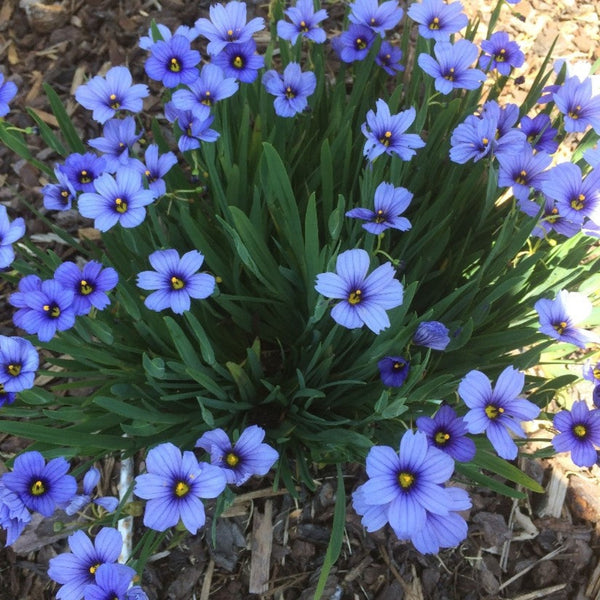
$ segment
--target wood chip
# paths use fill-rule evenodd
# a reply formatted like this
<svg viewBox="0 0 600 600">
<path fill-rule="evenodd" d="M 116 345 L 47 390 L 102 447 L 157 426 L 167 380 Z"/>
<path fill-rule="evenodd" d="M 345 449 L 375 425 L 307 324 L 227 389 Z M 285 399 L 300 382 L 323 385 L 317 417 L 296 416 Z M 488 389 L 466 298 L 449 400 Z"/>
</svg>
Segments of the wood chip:
<svg viewBox="0 0 600 600">
<path fill-rule="evenodd" d="M 249 594 L 262 594 L 267 592 L 269 578 L 273 536 L 272 513 L 272 500 L 268 499 L 265 502 L 265 507 L 264 514 L 261 515 L 257 509 L 254 513 L 253 522 L 251 553 L 249 585 Z"/>
</svg>

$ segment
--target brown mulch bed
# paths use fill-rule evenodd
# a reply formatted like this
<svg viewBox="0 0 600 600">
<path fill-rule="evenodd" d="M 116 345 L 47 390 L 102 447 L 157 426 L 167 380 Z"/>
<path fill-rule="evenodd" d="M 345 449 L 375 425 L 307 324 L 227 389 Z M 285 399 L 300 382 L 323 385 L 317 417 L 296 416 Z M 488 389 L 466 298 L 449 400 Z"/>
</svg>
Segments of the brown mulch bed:
<svg viewBox="0 0 600 600">
<path fill-rule="evenodd" d="M 576 469 L 569 460 L 527 461 L 520 466 L 552 491 L 517 502 L 478 488 L 470 489 L 473 502 L 468 538 L 459 548 L 424 557 L 407 544 L 399 542 L 387 528 L 368 536 L 349 506 L 341 555 L 329 579 L 324 598 L 389 600 L 506 598 L 515 600 L 585 598 L 600 599 L 600 568 L 598 470 Z M 217 547 L 210 546 L 210 522 L 203 532 L 152 558 L 141 581 L 151 600 L 275 598 L 276 600 L 312 599 L 331 531 L 336 481 L 327 470 L 316 472 L 316 491 L 299 490 L 299 499 L 273 492 L 269 480 L 248 483 L 234 505 L 217 524 Z M 131 0 L 126 2 L 69 0 L 54 4 L 30 3 L 29 18 L 16 0 L 0 0 L 0 64 L 20 90 L 9 119 L 20 128 L 32 125 L 24 107 L 33 107 L 52 125 L 52 118 L 41 85 L 49 82 L 66 102 L 67 109 L 86 138 L 97 134 L 72 97 L 78 84 L 111 65 L 128 64 L 136 81 L 146 81 L 143 69 L 145 54 L 136 44 L 141 34 L 145 36 L 152 18 L 173 28 L 207 15 L 209 2 L 182 0 Z M 522 71 L 526 84 L 512 88 L 517 101 L 526 90 L 527 80 L 549 48 L 556 35 L 560 35 L 555 54 L 573 59 L 598 59 L 598 2 L 525 0 L 513 8 L 520 15 L 512 15 L 506 6 L 500 22 L 522 42 L 529 61 Z M 66 549 L 65 534 L 55 530 L 64 515 L 32 525 L 14 547 L 0 549 L 0 600 L 42 600 L 55 598 L 56 588 L 46 575 L 48 560 Z M 27 217 L 29 234 L 38 234 L 40 241 L 63 256 L 66 249 L 43 237 L 47 229 L 24 208 L 23 199 L 41 208 L 40 188 L 45 182 L 37 171 L 0 147 L 0 201 L 15 215 Z M 0 459 L 7 459 L 27 446 L 25 440 L 0 435 Z M 346 496 L 365 478 L 362 467 L 351 465 L 345 471 Z M 465 1 L 470 14 L 488 20 L 493 4 Z M 29 141 L 40 160 L 54 161 L 37 136 L 31 134 Z M 11 310 L 0 306 L 0 334 L 11 333 Z M 90 224 L 74 215 L 67 215 L 63 224 L 74 231 Z M 106 493 L 116 493 L 117 467 L 113 465 Z M 251 594 L 248 589 L 258 589 L 263 582 L 268 588 L 264 594 Z M 0 286 L 0 297 L 5 301 L 8 290 Z M 256 10 L 264 14 L 267 6 L 257 5 Z"/>
</svg>

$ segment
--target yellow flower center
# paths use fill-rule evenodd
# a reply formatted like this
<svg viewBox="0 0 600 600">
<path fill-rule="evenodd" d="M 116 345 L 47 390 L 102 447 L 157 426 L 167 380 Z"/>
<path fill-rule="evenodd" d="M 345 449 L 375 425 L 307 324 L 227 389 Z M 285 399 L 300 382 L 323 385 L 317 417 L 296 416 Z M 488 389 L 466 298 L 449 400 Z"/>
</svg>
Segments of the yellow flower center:
<svg viewBox="0 0 600 600">
<path fill-rule="evenodd" d="M 356 48 L 360 50 L 366 49 L 367 45 L 366 41 L 362 40 L 362 38 L 357 38 L 355 41 Z"/>
<path fill-rule="evenodd" d="M 80 183 L 86 184 L 91 182 L 92 180 L 87 171 L 83 169 L 80 173 L 79 179 Z"/>
<path fill-rule="evenodd" d="M 598 367 L 597 367 L 593 369 L 593 375 L 595 379 L 600 380 L 600 368 Z"/>
<path fill-rule="evenodd" d="M 581 110 L 581 105 L 577 105 L 572 109 L 568 112 L 568 116 L 573 119 L 576 120 L 579 118 L 579 114 Z"/>
<path fill-rule="evenodd" d="M 185 287 L 185 283 L 182 279 L 175 276 L 172 276 L 170 280 L 171 286 L 173 290 L 180 290 L 184 288 Z"/>
<path fill-rule="evenodd" d="M 80 282 L 79 290 L 81 295 L 88 295 L 92 293 L 93 292 L 93 288 L 86 280 L 82 279 Z"/>
<path fill-rule="evenodd" d="M 434 17 L 432 21 L 430 22 L 429 27 L 430 30 L 436 30 L 440 29 L 440 22 L 438 17 Z"/>
<path fill-rule="evenodd" d="M 201 101 L 201 103 L 205 105 L 210 106 L 212 105 L 211 92 L 207 90 L 204 95 L 205 96 Z"/>
<path fill-rule="evenodd" d="M 235 454 L 233 452 L 229 452 L 225 457 L 225 461 L 229 467 L 235 467 L 239 462 L 239 457 Z"/>
<path fill-rule="evenodd" d="M 375 220 L 374 218 L 375 223 L 380 223 L 385 222 L 386 218 L 382 209 L 378 209 L 376 215 Z"/>
<path fill-rule="evenodd" d="M 392 366 L 394 370 L 398 370 L 402 369 L 405 365 L 405 363 L 399 361 L 395 361 Z"/>
<path fill-rule="evenodd" d="M 527 181 L 526 177 L 527 175 L 527 171 L 525 170 L 521 170 L 515 181 L 518 184 L 525 185 Z"/>
<path fill-rule="evenodd" d="M 392 132 L 390 131 L 386 131 L 383 136 L 379 141 L 379 142 L 388 148 L 391 142 Z"/>
<path fill-rule="evenodd" d="M 455 70 L 452 66 L 444 76 L 444 78 L 449 81 L 454 81 L 455 77 L 454 76 Z"/>
<path fill-rule="evenodd" d="M 559 322 L 561 323 L 553 324 L 554 329 L 556 330 L 559 335 L 562 335 L 563 333 L 567 327 L 567 322 L 563 321 Z"/>
<path fill-rule="evenodd" d="M 498 62 L 504 62 L 506 59 L 506 55 L 505 57 L 506 52 L 507 51 L 503 48 L 499 50 L 499 51 L 495 56 L 495 60 Z"/>
<path fill-rule="evenodd" d="M 227 31 L 227 35 L 230 41 L 233 39 L 233 33 L 234 33 L 232 29 L 230 29 Z"/>
<path fill-rule="evenodd" d="M 36 480 L 36 481 L 32 483 L 30 488 L 31 494 L 35 496 L 39 496 L 45 493 L 46 491 L 45 487 L 42 481 L 40 480 Z"/>
<path fill-rule="evenodd" d="M 91 565 L 89 568 L 89 573 L 93 575 L 96 571 L 100 565 L 102 563 L 98 563 Z"/>
<path fill-rule="evenodd" d="M 578 437 L 582 438 L 586 436 L 587 432 L 586 428 L 585 426 L 581 424 L 576 424 L 578 425 L 573 426 L 573 433 Z"/>
<path fill-rule="evenodd" d="M 189 485 L 183 481 L 179 481 L 176 485 L 174 491 L 176 496 L 178 497 L 182 497 L 186 495 L 190 490 Z"/>
<path fill-rule="evenodd" d="M 482 139 L 482 143 L 485 148 L 489 143 L 489 139 L 485 137 L 483 138 Z"/>
<path fill-rule="evenodd" d="M 286 89 L 286 90 L 285 94 L 288 99 L 292 99 L 295 98 L 296 95 L 289 85 Z"/>
<path fill-rule="evenodd" d="M 117 99 L 117 97 L 114 93 L 109 96 L 110 101 L 110 107 L 116 110 L 119 109 L 120 105 L 120 104 Z"/>
<path fill-rule="evenodd" d="M 233 66 L 238 69 L 240 69 L 243 67 L 244 63 L 242 57 L 238 55 L 238 56 L 235 57 L 233 61 Z"/>
<path fill-rule="evenodd" d="M 300 28 L 300 30 L 303 32 L 307 32 L 308 30 L 308 28 L 305 21 L 303 20 L 299 22 Z"/>
<path fill-rule="evenodd" d="M 361 302 L 362 298 L 362 292 L 360 289 L 356 289 L 349 294 L 348 301 L 351 305 L 355 305 Z"/>
<path fill-rule="evenodd" d="M 43 306 L 43 310 L 48 313 L 51 318 L 57 318 L 59 317 L 61 313 L 60 309 L 57 305 L 53 304 L 54 305 L 45 305 Z"/>
<path fill-rule="evenodd" d="M 127 202 L 120 198 L 116 198 L 115 201 L 115 209 L 118 213 L 122 214 L 126 212 L 128 208 Z"/>
<path fill-rule="evenodd" d="M 169 70 L 174 73 L 177 73 L 181 71 L 181 65 L 177 58 L 173 57 L 170 61 L 168 65 Z"/>
<path fill-rule="evenodd" d="M 398 475 L 398 481 L 400 485 L 404 489 L 408 489 L 413 485 L 415 478 L 413 474 L 406 472 L 400 472 Z"/>
<path fill-rule="evenodd" d="M 15 377 L 19 375 L 23 366 L 20 364 L 10 364 L 7 366 L 7 370 L 10 375 Z"/>
<path fill-rule="evenodd" d="M 440 431 L 435 434 L 434 439 L 436 444 L 441 445 L 445 445 L 448 441 L 450 439 L 450 435 L 448 433 L 441 431 Z"/>
<path fill-rule="evenodd" d="M 584 209 L 586 196 L 583 194 L 579 194 L 578 197 L 571 200 L 570 205 L 574 210 L 580 210 Z"/>
<path fill-rule="evenodd" d="M 493 420 L 497 418 L 503 413 L 504 413 L 504 408 L 495 406 L 491 404 L 490 404 L 485 407 L 485 411 L 486 415 L 488 418 Z"/>
</svg>

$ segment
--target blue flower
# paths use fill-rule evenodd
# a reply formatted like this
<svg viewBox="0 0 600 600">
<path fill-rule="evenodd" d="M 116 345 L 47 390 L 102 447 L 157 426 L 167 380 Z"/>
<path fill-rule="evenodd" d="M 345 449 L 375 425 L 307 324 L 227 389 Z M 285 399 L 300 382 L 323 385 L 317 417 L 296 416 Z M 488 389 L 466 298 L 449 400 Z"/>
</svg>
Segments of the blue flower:
<svg viewBox="0 0 600 600">
<path fill-rule="evenodd" d="M 246 24 L 247 14 L 246 2 L 231 1 L 224 5 L 222 4 L 211 5 L 209 10 L 210 20 L 202 17 L 195 22 L 195 30 L 209 40 L 207 51 L 212 55 L 217 55 L 231 43 L 244 43 L 250 41 L 255 33 L 265 28 L 263 17 L 256 17 Z"/>
<path fill-rule="evenodd" d="M 468 22 L 468 16 L 463 12 L 463 5 L 459 2 L 446 3 L 442 0 L 424 0 L 420 3 L 414 3 L 409 7 L 407 14 L 410 18 L 419 24 L 418 30 L 420 35 L 424 38 L 440 41 L 447 41 L 452 34 L 456 33 L 461 29 L 467 26 Z"/>
<path fill-rule="evenodd" d="M 456 43 L 444 42 L 437 42 L 434 47 L 434 52 L 436 59 L 426 54 L 419 54 L 418 59 L 418 64 L 424 71 L 435 79 L 434 84 L 436 90 L 443 94 L 448 94 L 454 89 L 463 89 L 472 90 L 481 86 L 486 77 L 481 70 L 469 67 L 477 59 L 478 49 L 476 45 L 465 39 L 460 39 Z"/>
<path fill-rule="evenodd" d="M 0 383 L 3 387 L 5 392 L 18 392 L 33 387 L 35 375 L 35 373 L 39 365 L 39 358 L 37 352 L 34 347 L 29 341 L 19 337 L 9 337 L 0 335 Z"/>
<path fill-rule="evenodd" d="M 113 118 L 119 110 L 125 110 L 137 113 L 143 109 L 143 99 L 149 95 L 148 87 L 143 84 L 132 85 L 132 77 L 128 68 L 123 66 L 115 66 L 108 70 L 105 77 L 95 76 L 85 84 L 78 87 L 75 93 L 76 101 L 89 110 L 93 111 L 92 115 L 93 119 L 102 124 Z"/>
<path fill-rule="evenodd" d="M 275 96 L 274 105 L 276 114 L 282 117 L 291 117 L 303 111 L 308 105 L 307 99 L 314 91 L 316 87 L 316 75 L 311 71 L 302 74 L 300 65 L 294 62 L 290 62 L 285 68 L 283 76 L 274 70 L 270 70 L 263 74 L 262 82 L 267 92 Z"/>
<path fill-rule="evenodd" d="M 119 504 L 118 498 L 114 497 L 101 497 L 92 499 L 92 495 L 100 480 L 100 472 L 97 468 L 93 467 L 86 472 L 83 481 L 83 494 L 75 496 L 64 510 L 67 515 L 73 515 L 87 507 L 92 502 L 97 505 L 102 507 L 108 512 L 114 512 Z"/>
<path fill-rule="evenodd" d="M 492 151 L 494 138 L 496 130 L 496 124 L 492 118 L 480 118 L 474 115 L 470 115 L 452 131 L 450 140 L 451 146 L 449 155 L 452 162 L 463 164 L 471 160 L 475 162 L 488 155 Z"/>
<path fill-rule="evenodd" d="M 367 455 L 366 468 L 369 479 L 355 490 L 352 496 L 353 507 L 363 517 L 362 522 L 368 531 L 376 531 L 388 521 L 399 539 L 408 539 L 426 527 L 428 512 L 445 517 L 455 508 L 451 494 L 441 485 L 449 479 L 454 469 L 454 462 L 451 457 L 428 444 L 425 434 L 408 430 L 401 438 L 399 453 L 389 446 L 373 446 Z"/>
<path fill-rule="evenodd" d="M 600 384 L 596 384 L 594 387 L 592 397 L 593 403 L 596 408 L 600 408 Z"/>
<path fill-rule="evenodd" d="M 571 458 L 576 465 L 582 467 L 590 467 L 597 463 L 597 454 L 596 447 L 600 445 L 600 410 L 596 409 L 590 410 L 584 401 L 575 401 L 572 406 L 571 410 L 562 410 L 554 416 L 553 426 L 560 432 L 552 438 L 552 444 L 557 452 L 571 452 Z"/>
<path fill-rule="evenodd" d="M 84 315 L 89 313 L 92 307 L 102 310 L 109 305 L 110 301 L 106 293 L 114 288 L 118 282 L 118 274 L 112 267 L 105 267 L 96 261 L 90 261 L 84 265 L 82 271 L 75 263 L 67 261 L 63 263 L 56 269 L 54 277 L 64 288 L 73 292 L 73 298 L 72 305 L 76 315 Z"/>
<path fill-rule="evenodd" d="M 203 119 L 194 118 L 192 111 L 187 110 L 183 111 L 176 109 L 172 101 L 165 105 L 165 116 L 171 123 L 176 121 L 181 133 L 177 141 L 178 148 L 183 152 L 199 148 L 201 141 L 210 142 L 216 141 L 220 135 L 217 131 L 209 128 L 215 118 L 212 114 Z"/>
<path fill-rule="evenodd" d="M 201 57 L 199 52 L 191 49 L 189 39 L 182 35 L 176 34 L 166 41 L 156 41 L 150 48 L 151 56 L 146 60 L 145 67 L 146 74 L 152 79 L 161 81 L 166 88 L 175 88 L 180 84 L 191 84 L 199 75 L 196 67 L 200 61 Z"/>
<path fill-rule="evenodd" d="M 24 219 L 20 217 L 15 219 L 11 222 L 8 217 L 7 210 L 4 205 L 0 205 L 0 270 L 11 265 L 15 257 L 15 253 L 12 244 L 21 238 L 25 233 L 25 223 Z"/>
<path fill-rule="evenodd" d="M 36 451 L 29 451 L 18 456 L 14 462 L 13 471 L 2 476 L 2 481 L 7 488 L 19 496 L 24 505 L 32 511 L 36 511 L 47 517 L 52 515 L 57 506 L 62 506 L 68 503 L 76 493 L 77 484 L 74 477 L 67 474 L 69 463 L 62 457 L 55 458 L 46 463 L 42 455 Z"/>
<path fill-rule="evenodd" d="M 205 519 L 204 507 L 200 498 L 216 498 L 226 487 L 226 478 L 221 468 L 205 463 L 199 463 L 193 452 L 187 451 L 183 453 L 171 443 L 163 443 L 149 451 L 146 458 L 146 473 L 136 477 L 134 493 L 139 497 L 147 500 L 143 521 L 145 526 L 160 531 L 173 527 L 181 520 L 186 529 L 193 534 L 204 525 Z"/>
<path fill-rule="evenodd" d="M 449 330 L 444 324 L 438 321 L 424 321 L 418 325 L 412 340 L 414 344 L 441 351 L 445 350 L 450 341 Z"/>
<path fill-rule="evenodd" d="M 65 174 L 75 191 L 94 192 L 94 181 L 106 171 L 106 162 L 104 158 L 99 157 L 92 153 L 81 154 L 77 153 L 73 153 L 67 157 L 64 164 L 58 167 L 61 172 Z"/>
<path fill-rule="evenodd" d="M 153 191 L 156 197 L 160 197 L 166 193 L 166 184 L 163 178 L 177 162 L 177 158 L 173 152 L 169 152 L 159 155 L 159 149 L 157 144 L 150 144 L 146 149 L 144 158 L 145 162 L 145 168 L 143 172 L 148 184 L 149 189 Z"/>
<path fill-rule="evenodd" d="M 256 44 L 252 39 L 245 42 L 229 44 L 218 54 L 213 57 L 211 63 L 221 68 L 226 76 L 235 78 L 244 83 L 251 83 L 258 77 L 258 70 L 264 66 L 264 57 L 256 54 Z"/>
<path fill-rule="evenodd" d="M 596 133 L 600 133 L 600 96 L 596 95 L 594 97 L 592 90 L 592 83 L 589 77 L 581 81 L 576 77 L 569 77 L 557 91 L 553 93 L 553 97 L 555 104 L 564 117 L 564 125 L 566 133 L 579 132 L 584 132 L 588 126 L 592 126 Z"/>
<path fill-rule="evenodd" d="M 0 73 L 0 118 L 6 116 L 10 110 L 9 104 L 12 100 L 16 94 L 18 90 L 16 84 L 11 81 L 5 80 L 3 75 L 4 74 Z"/>
<path fill-rule="evenodd" d="M 596 385 L 600 384 L 600 361 L 595 362 L 590 360 L 586 360 L 582 371 L 582 375 L 584 379 L 591 382 Z"/>
<path fill-rule="evenodd" d="M 233 77 L 225 78 L 223 70 L 214 64 L 209 63 L 202 68 L 199 79 L 188 85 L 189 89 L 179 89 L 172 96 L 173 105 L 180 111 L 191 111 L 193 116 L 200 120 L 206 119 L 210 114 L 211 107 L 217 102 L 234 95 L 240 86 Z"/>
<path fill-rule="evenodd" d="M 492 34 L 489 39 L 481 41 L 481 48 L 486 54 L 480 58 L 479 67 L 485 70 L 491 70 L 496 69 L 501 75 L 506 76 L 510 75 L 512 68 L 517 68 L 522 66 L 525 60 L 525 57 L 518 44 L 510 39 L 507 32 L 499 31 Z"/>
<path fill-rule="evenodd" d="M 509 365 L 499 376 L 494 389 L 492 389 L 490 381 L 482 372 L 475 370 L 470 371 L 463 379 L 459 385 L 458 390 L 459 395 L 470 409 L 464 417 L 469 433 L 481 433 L 485 432 L 492 445 L 500 457 L 509 460 L 516 458 L 518 451 L 517 446 L 509 434 L 508 429 L 521 438 L 526 436 L 519 422 L 536 418 L 541 410 L 536 405 L 524 399 L 517 397 L 521 394 L 524 383 L 524 375 Z"/>
<path fill-rule="evenodd" d="M 195 40 L 199 35 L 199 34 L 194 27 L 190 27 L 183 25 L 178 26 L 173 34 L 168 27 L 162 24 L 155 24 L 163 41 L 169 41 L 173 35 L 179 35 L 186 37 L 191 42 Z M 155 41 L 159 41 L 159 39 L 154 39 L 153 29 L 151 26 L 148 30 L 148 35 L 141 37 L 138 44 L 141 49 L 150 50 Z"/>
<path fill-rule="evenodd" d="M 388 41 L 382 41 L 381 45 L 375 60 L 376 64 L 382 67 L 388 74 L 392 76 L 399 72 L 404 71 L 404 66 L 399 63 L 402 58 L 402 52 L 399 48 L 392 46 Z"/>
<path fill-rule="evenodd" d="M 61 211 L 68 210 L 72 207 L 72 202 L 76 195 L 76 191 L 67 175 L 57 166 L 54 170 L 58 183 L 52 183 L 45 185 L 42 189 L 44 207 L 48 210 L 56 210 Z"/>
<path fill-rule="evenodd" d="M 48 576 L 61 586 L 56 596 L 58 600 L 81 600 L 86 586 L 95 582 L 98 570 L 101 565 L 116 563 L 121 552 L 123 543 L 121 534 L 116 528 L 102 527 L 93 541 L 82 531 L 77 531 L 68 537 L 68 542 L 71 552 L 63 553 L 49 560 Z M 129 582 L 136 572 L 128 566 Z"/>
<path fill-rule="evenodd" d="M 101 231 L 106 231 L 118 223 L 124 228 L 132 228 L 142 223 L 146 215 L 145 207 L 154 201 L 155 193 L 151 190 L 147 190 L 142 187 L 141 174 L 131 169 L 121 169 L 116 174 L 116 178 L 106 172 L 95 181 L 94 185 L 96 192 L 84 193 L 79 197 L 78 203 L 79 211 L 82 216 L 94 219 L 94 226 Z"/>
<path fill-rule="evenodd" d="M 84 600 L 128 600 L 129 596 L 128 590 L 135 573 L 134 569 L 126 565 L 111 563 L 104 563 L 96 569 L 94 583 L 88 584 L 84 590 Z"/>
<path fill-rule="evenodd" d="M 533 236 L 544 238 L 548 232 L 553 230 L 562 235 L 568 237 L 572 237 L 581 230 L 581 224 L 573 223 L 560 214 L 559 208 L 554 201 L 546 198 L 543 205 L 542 214 L 536 227 L 532 232 Z M 537 218 L 540 213 L 540 207 L 536 202 L 530 201 L 518 203 L 519 209 L 526 214 L 531 217 Z"/>
<path fill-rule="evenodd" d="M 557 133 L 557 129 L 552 128 L 550 118 L 546 113 L 541 113 L 532 118 L 523 115 L 520 121 L 519 126 L 527 138 L 527 142 L 532 145 L 535 150 L 539 151 L 543 151 L 549 154 L 553 154 L 558 148 L 558 144 L 554 139 Z"/>
<path fill-rule="evenodd" d="M 411 227 L 411 222 L 406 218 L 400 216 L 408 207 L 414 195 L 404 187 L 394 187 L 393 184 L 383 182 L 375 189 L 374 200 L 374 206 L 373 210 L 358 207 L 347 212 L 345 216 L 352 218 L 357 218 L 368 221 L 361 226 L 369 232 L 376 235 L 383 233 L 386 229 L 391 228 L 403 231 L 408 231 Z"/>
<path fill-rule="evenodd" d="M 26 525 L 31 521 L 31 515 L 27 508 L 19 496 L 14 492 L 7 488 L 0 477 L 0 527 L 6 531 L 6 546 L 12 545 L 21 534 Z"/>
<path fill-rule="evenodd" d="M 217 429 L 204 433 L 197 441 L 195 445 L 202 448 L 210 454 L 211 464 L 219 467 L 223 470 L 228 484 L 233 484 L 240 487 L 253 475 L 264 476 L 278 459 L 279 455 L 277 451 L 263 441 L 266 432 L 260 427 L 254 425 L 244 429 L 236 443 L 232 445 L 225 431 L 221 429 Z"/>
<path fill-rule="evenodd" d="M 326 297 L 341 300 L 332 309 L 331 316 L 339 324 L 350 329 L 359 328 L 366 324 L 368 328 L 376 334 L 390 326 L 390 321 L 385 311 L 401 305 L 403 300 L 403 286 L 395 277 L 395 271 L 392 265 L 388 262 L 380 266 L 367 276 L 370 261 L 368 253 L 361 249 L 352 249 L 339 254 L 336 263 L 337 273 L 322 273 L 317 276 L 315 289 Z"/>
<path fill-rule="evenodd" d="M 512 153 L 502 153 L 497 156 L 500 167 L 498 174 L 498 185 L 512 188 L 513 195 L 520 203 L 528 200 L 532 188 L 536 191 L 540 191 L 548 176 L 546 169 L 552 163 L 552 157 L 544 152 L 534 152 L 529 144 L 524 143 L 520 149 L 516 148 Z"/>
<path fill-rule="evenodd" d="M 401 160 L 408 160 L 415 155 L 417 149 L 425 146 L 425 142 L 416 134 L 408 134 L 404 133 L 413 122 L 416 116 L 416 111 L 413 107 L 391 116 L 389 108 L 384 100 L 378 99 L 376 103 L 377 112 L 370 110 L 366 116 L 366 123 L 362 123 L 361 130 L 367 139 L 362 153 L 372 162 L 379 156 L 384 153 L 391 155 L 393 153 L 397 154 Z"/>
<path fill-rule="evenodd" d="M 190 309 L 190 298 L 201 299 L 207 298 L 213 293 L 215 285 L 215 279 L 211 274 L 197 273 L 203 263 L 204 257 L 200 252 L 193 250 L 186 253 L 180 258 L 178 252 L 173 249 L 157 250 L 149 256 L 150 263 L 155 271 L 143 271 L 137 275 L 137 286 L 146 290 L 157 290 L 146 298 L 145 304 L 150 310 L 159 311 L 169 308 L 178 315 Z"/>
<path fill-rule="evenodd" d="M 600 343 L 600 336 L 576 326 L 580 321 L 585 320 L 592 312 L 592 303 L 582 293 L 560 290 L 554 300 L 546 299 L 540 299 L 535 303 L 534 308 L 538 313 L 540 325 L 538 331 L 560 341 L 573 344 L 582 348 L 591 343 Z"/>
<path fill-rule="evenodd" d="M 585 218 L 589 218 L 595 225 L 600 225 L 600 195 L 598 191 L 600 184 L 600 168 L 592 169 L 584 179 L 580 166 L 567 162 L 558 164 L 549 171 L 546 179 L 542 185 L 542 190 L 547 197 L 554 200 L 562 215 L 569 220 L 582 225 Z"/>
<path fill-rule="evenodd" d="M 38 289 L 31 290 L 22 297 L 24 306 L 14 314 L 13 319 L 16 326 L 21 328 L 30 334 L 36 334 L 41 342 L 49 342 L 57 331 L 64 331 L 71 328 L 75 322 L 75 311 L 73 307 L 74 292 L 64 288 L 58 281 L 52 280 L 42 281 Z M 15 305 L 15 301 L 10 303 Z"/>
<path fill-rule="evenodd" d="M 474 458 L 476 451 L 475 443 L 471 439 L 466 437 L 468 431 L 467 426 L 463 419 L 457 415 L 453 408 L 448 405 L 443 404 L 433 418 L 429 417 L 417 417 L 416 422 L 417 428 L 426 434 L 429 444 L 450 455 L 454 460 L 462 462 L 469 462 Z"/>
<path fill-rule="evenodd" d="M 14 403 L 16 396 L 16 392 L 7 392 L 2 384 L 0 384 L 0 407 Z"/>
<path fill-rule="evenodd" d="M 364 25 L 351 24 L 348 30 L 343 32 L 338 36 L 331 40 L 332 47 L 343 62 L 349 63 L 362 60 L 366 58 L 372 45 L 375 40 L 376 36 L 372 29 Z"/>
<path fill-rule="evenodd" d="M 131 157 L 129 153 L 134 144 L 141 138 L 142 133 L 136 134 L 136 123 L 134 117 L 127 117 L 124 119 L 112 119 L 106 122 L 103 129 L 104 136 L 88 140 L 89 145 L 102 153 L 102 155 L 106 162 L 106 171 L 112 173 L 117 171 L 122 168 L 129 168 L 140 169 L 141 162 Z"/>
<path fill-rule="evenodd" d="M 350 22 L 360 25 L 364 25 L 370 28 L 384 38 L 385 31 L 394 28 L 401 20 L 403 13 L 396 0 L 388 0 L 379 5 L 377 0 L 355 0 L 350 5 L 350 14 L 347 16 Z"/>
<path fill-rule="evenodd" d="M 390 387 L 401 387 L 408 377 L 410 369 L 410 363 L 400 356 L 387 356 L 377 362 L 383 384 Z"/>
<path fill-rule="evenodd" d="M 299 35 L 318 43 L 323 43 L 326 39 L 326 33 L 318 24 L 322 21 L 327 18 L 327 10 L 321 9 L 316 12 L 314 10 L 313 0 L 297 0 L 295 7 L 290 7 L 283 12 L 290 19 L 291 23 L 281 20 L 277 22 L 277 35 L 281 38 L 289 41 L 294 45 Z"/>
</svg>

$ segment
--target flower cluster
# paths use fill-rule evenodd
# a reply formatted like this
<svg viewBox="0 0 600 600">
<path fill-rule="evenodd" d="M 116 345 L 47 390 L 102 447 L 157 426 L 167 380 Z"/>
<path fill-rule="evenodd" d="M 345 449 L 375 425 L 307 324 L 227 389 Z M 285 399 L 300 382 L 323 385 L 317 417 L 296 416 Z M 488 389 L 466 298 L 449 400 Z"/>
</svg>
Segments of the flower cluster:
<svg viewBox="0 0 600 600">
<path fill-rule="evenodd" d="M 362 522 L 368 531 L 374 531 L 389 523 L 399 539 L 410 539 L 418 550 L 424 553 L 437 553 L 439 549 L 458 545 L 467 535 L 467 524 L 458 511 L 467 509 L 472 505 L 465 490 L 443 486 L 454 470 L 454 461 L 446 454 L 428 444 L 427 438 L 424 433 L 407 431 L 402 437 L 398 454 L 393 448 L 386 446 L 374 446 L 367 455 L 366 468 L 369 480 L 356 489 L 352 497 L 354 509 L 363 517 Z"/>
<path fill-rule="evenodd" d="M 53 279 L 42 281 L 37 275 L 28 275 L 20 280 L 17 292 L 13 293 L 9 299 L 10 304 L 18 309 L 13 316 L 14 324 L 30 334 L 36 334 L 41 342 L 49 342 L 57 332 L 69 329 L 74 325 L 76 316 L 89 314 L 92 309 L 102 310 L 110 304 L 107 293 L 117 285 L 119 274 L 111 267 L 104 267 L 96 261 L 90 261 L 81 269 L 73 262 L 64 262 L 56 270 Z"/>
<path fill-rule="evenodd" d="M 353 491 L 353 505 L 369 532 L 389 524 L 398 538 L 429 554 L 462 542 L 468 530 L 462 512 L 471 506 L 467 492 L 449 483 L 455 468 L 467 474 L 517 458 L 525 422 L 539 417 L 547 397 L 525 381 L 532 353 L 549 347 L 562 356 L 564 342 L 586 349 L 600 337 L 580 324 L 592 313 L 592 302 L 573 289 L 592 289 L 587 236 L 600 237 L 600 147 L 600 100 L 592 77 L 557 63 L 558 83 L 543 89 L 538 77 L 525 106 L 501 102 L 501 90 L 525 61 L 518 43 L 502 30 L 480 40 L 458 1 L 416 0 L 403 10 L 397 0 L 354 0 L 348 5 L 347 27 L 326 44 L 328 12 L 309 0 L 272 8 L 282 18 L 269 29 L 278 35 L 261 55 L 265 20 L 243 2 L 214 3 L 191 27 L 154 25 L 140 41 L 147 83 L 136 83 L 129 68 L 117 65 L 79 85 L 74 99 L 92 115 L 96 136 L 85 140 L 49 94 L 58 129 L 37 119 L 41 135 L 58 157 L 46 166 L 27 151 L 27 134 L 4 120 L 17 87 L 0 74 L 0 140 L 42 172 L 41 201 L 46 211 L 76 210 L 102 233 L 100 244 L 76 239 L 55 224 L 60 239 L 73 245 L 81 262 L 71 262 L 22 242 L 25 224 L 0 205 L 0 267 L 15 290 L 9 298 L 15 325 L 44 346 L 43 359 L 69 381 L 31 393 L 40 359 L 29 338 L 0 336 L 0 405 L 9 417 L 36 416 L 31 436 L 44 444 L 88 456 L 145 451 L 143 471 L 120 497 L 98 496 L 100 470 L 91 466 L 78 487 L 65 459 L 32 451 L 21 454 L 0 481 L 0 524 L 13 544 L 36 511 L 47 518 L 57 509 L 100 518 L 91 529 L 69 535 L 69 552 L 51 559 L 48 574 L 59 586 L 59 600 L 145 600 L 144 590 L 131 584 L 164 537 L 144 531 L 142 557 L 119 563 L 123 537 L 103 519 L 104 512 L 143 514 L 144 528 L 164 532 L 174 527 L 195 534 L 206 524 L 205 498 L 224 506 L 233 492 L 226 489 L 267 473 L 283 454 L 278 480 L 295 487 L 293 472 L 310 485 L 312 464 L 366 459 L 367 481 Z M 592 410 L 582 401 L 554 416 L 554 451 L 569 451 L 576 465 L 592 466 L 600 443 L 600 362 L 589 360 L 582 375 L 594 385 Z M 586 137 L 576 163 L 555 160 L 561 142 Z M 381 431 L 399 443 L 399 452 L 376 438 Z M 398 43 L 412 44 L 411 28 L 421 39 L 404 55 Z M 525 474 L 512 481 L 537 489 Z M 143 105 L 155 107 L 150 127 Z"/>
</svg>

